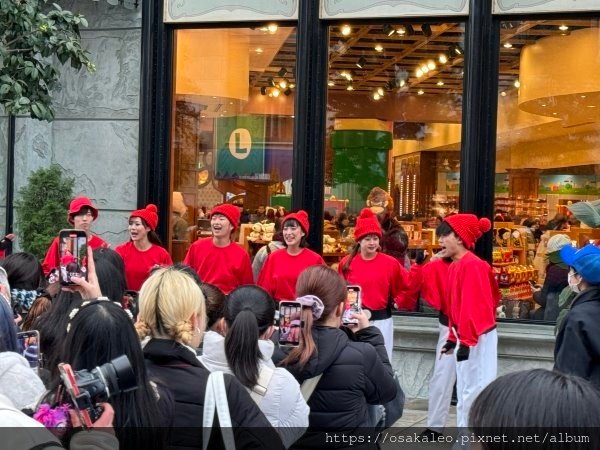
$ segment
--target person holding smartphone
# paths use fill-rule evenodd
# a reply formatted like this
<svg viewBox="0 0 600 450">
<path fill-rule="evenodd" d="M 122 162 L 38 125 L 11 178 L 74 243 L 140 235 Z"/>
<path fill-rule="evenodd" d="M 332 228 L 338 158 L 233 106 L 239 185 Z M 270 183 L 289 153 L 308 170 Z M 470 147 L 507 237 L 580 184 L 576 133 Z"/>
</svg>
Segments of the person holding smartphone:
<svg viewBox="0 0 600 450">
<path fill-rule="evenodd" d="M 296 284 L 298 277 L 303 270 L 313 265 L 325 265 L 323 258 L 318 254 L 307 248 L 306 238 L 310 226 L 307 213 L 301 210 L 295 213 L 288 214 L 283 220 L 282 229 L 285 248 L 272 252 L 268 257 L 259 275 L 257 284 L 271 294 L 276 301 L 293 299 L 295 295 Z"/>
<path fill-rule="evenodd" d="M 404 308 L 404 299 L 403 292 L 409 287 L 409 274 L 395 258 L 380 252 L 380 241 L 382 237 L 382 229 L 374 213 L 369 208 L 364 208 L 357 219 L 354 235 L 357 244 L 352 250 L 350 254 L 342 259 L 338 267 L 338 271 L 349 284 L 360 286 L 362 299 L 362 308 L 370 310 L 372 324 L 381 330 L 385 341 L 385 345 L 388 357 L 391 361 L 393 345 L 392 305 L 394 301 L 399 308 Z"/>
<path fill-rule="evenodd" d="M 144 281 L 149 277 L 151 269 L 157 266 L 167 266 L 173 264 L 171 257 L 167 251 L 163 248 L 160 239 L 155 231 L 158 223 L 157 207 L 153 204 L 150 204 L 145 208 L 134 211 L 130 214 L 128 229 L 130 237 L 129 241 L 116 247 L 115 250 L 123 259 L 128 290 L 139 291 Z"/>
<path fill-rule="evenodd" d="M 93 249 L 100 248 L 106 248 L 110 245 L 102 239 L 91 232 L 91 227 L 93 223 L 98 217 L 98 210 L 87 196 L 81 196 L 73 199 L 70 204 L 67 219 L 70 225 L 75 229 L 85 231 L 87 238 L 87 245 Z M 45 256 L 42 266 L 45 275 L 48 276 L 52 270 L 59 268 L 59 240 L 57 236 L 52 242 Z"/>
</svg>

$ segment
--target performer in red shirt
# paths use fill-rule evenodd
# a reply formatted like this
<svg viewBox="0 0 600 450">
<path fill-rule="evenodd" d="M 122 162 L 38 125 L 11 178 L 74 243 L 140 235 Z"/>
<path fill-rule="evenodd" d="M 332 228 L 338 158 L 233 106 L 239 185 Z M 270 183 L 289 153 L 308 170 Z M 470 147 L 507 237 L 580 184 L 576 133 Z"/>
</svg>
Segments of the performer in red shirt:
<svg viewBox="0 0 600 450">
<path fill-rule="evenodd" d="M 67 219 L 69 223 L 74 229 L 85 230 L 88 240 L 88 246 L 93 249 L 100 248 L 106 248 L 110 246 L 101 238 L 91 233 L 91 226 L 98 216 L 98 210 L 89 198 L 84 196 L 80 196 L 73 199 L 70 204 Z M 59 249 L 58 236 L 53 240 L 45 256 L 42 266 L 46 276 L 54 269 L 59 267 Z"/>
<path fill-rule="evenodd" d="M 474 214 L 456 214 L 445 219 L 436 230 L 440 245 L 446 256 L 452 259 L 448 272 L 445 299 L 449 307 L 449 332 L 448 340 L 441 350 L 440 358 L 448 358 L 454 352 L 457 365 L 457 427 L 467 429 L 470 406 L 477 396 L 497 375 L 497 337 L 495 311 L 501 296 L 491 266 L 472 253 L 475 243 L 483 234 L 491 229 L 491 222 L 486 218 L 478 219 Z"/>
<path fill-rule="evenodd" d="M 382 237 L 382 231 L 378 219 L 370 209 L 364 208 L 357 219 L 354 235 L 357 244 L 350 254 L 342 259 L 338 267 L 338 271 L 346 280 L 349 285 L 357 285 L 361 287 L 361 299 L 363 308 L 370 310 L 372 324 L 380 329 L 384 338 L 386 350 L 391 361 L 393 342 L 392 300 L 401 309 L 406 309 L 404 291 L 408 288 L 409 278 L 408 273 L 395 258 L 380 252 L 380 241 Z"/>
<path fill-rule="evenodd" d="M 249 255 L 241 246 L 230 239 L 232 235 L 239 225 L 240 217 L 240 209 L 232 204 L 221 204 L 211 209 L 211 221 L 212 237 L 196 241 L 189 249 L 183 262 L 196 270 L 202 282 L 213 284 L 227 294 L 240 285 L 253 284 L 253 275 Z"/>
<path fill-rule="evenodd" d="M 152 269 L 157 266 L 170 265 L 174 264 L 168 252 L 162 246 L 160 239 L 155 231 L 158 221 L 157 207 L 153 204 L 149 204 L 146 208 L 134 211 L 130 215 L 128 229 L 130 236 L 130 240 L 116 247 L 115 250 L 122 258 L 124 263 L 127 286 L 129 290 L 139 291 L 143 283 L 149 276 Z"/>
<path fill-rule="evenodd" d="M 257 284 L 271 294 L 276 301 L 296 299 L 296 282 L 301 272 L 308 267 L 314 265 L 325 264 L 323 257 L 306 247 L 306 241 L 309 230 L 308 214 L 302 210 L 296 213 L 288 214 L 283 220 L 282 228 L 285 247 L 271 253 L 267 258 L 258 278 Z"/>
</svg>

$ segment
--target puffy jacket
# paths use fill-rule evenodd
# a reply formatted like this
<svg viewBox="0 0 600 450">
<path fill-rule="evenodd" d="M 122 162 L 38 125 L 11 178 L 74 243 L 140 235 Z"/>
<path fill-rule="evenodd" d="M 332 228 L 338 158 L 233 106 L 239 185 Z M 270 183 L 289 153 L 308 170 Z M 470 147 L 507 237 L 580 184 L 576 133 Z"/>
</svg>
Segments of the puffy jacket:
<svg viewBox="0 0 600 450">
<path fill-rule="evenodd" d="M 571 308 L 563 322 L 556 339 L 555 350 L 555 370 L 587 379 L 600 388 L 600 330 L 598 326 L 600 319 L 600 286 L 592 286 L 581 293 L 574 299 Z"/>
<path fill-rule="evenodd" d="M 152 339 L 144 346 L 144 355 L 149 376 L 158 380 L 170 390 L 174 403 L 174 408 L 169 448 L 172 450 L 202 448 L 202 423 L 206 385 L 210 372 L 204 368 L 191 348 L 171 340 L 161 339 Z M 232 376 L 225 375 L 225 385 L 235 440 L 236 448 L 265 449 L 284 449 L 280 438 L 253 401 L 244 387 Z M 215 423 L 209 445 L 211 449 L 224 448 L 218 428 L 218 424 Z"/>
<path fill-rule="evenodd" d="M 27 360 L 16 352 L 0 352 L 0 393 L 8 397 L 14 406 L 18 409 L 24 409 L 29 408 L 34 409 L 39 399 L 45 392 L 45 388 L 43 383 L 36 373 L 31 369 Z"/>
<path fill-rule="evenodd" d="M 260 368 L 265 366 L 273 370 L 273 374 L 265 392 L 258 406 L 272 425 L 280 435 L 285 446 L 289 447 L 303 434 L 308 425 L 309 409 L 302 396 L 299 385 L 292 375 L 284 368 L 275 368 L 271 359 L 274 351 L 274 342 L 260 339 L 258 342 L 261 355 Z M 203 345 L 203 355 L 199 358 L 202 364 L 210 371 L 221 371 L 233 375 L 226 358 L 224 345 L 225 339 L 221 334 L 209 330 L 205 335 Z"/>
<path fill-rule="evenodd" d="M 287 367 L 300 384 L 307 379 L 323 374 L 308 402 L 310 408 L 309 423 L 309 431 L 291 448 L 347 448 L 348 443 L 336 443 L 326 442 L 323 434 L 317 433 L 319 429 L 328 431 L 343 430 L 346 434 L 358 433 L 360 427 L 368 427 L 372 425 L 369 420 L 368 405 L 375 405 L 388 402 L 395 398 L 397 391 L 397 385 L 393 378 L 393 371 L 386 354 L 383 337 L 376 327 L 370 326 L 354 334 L 350 331 L 345 332 L 343 329 L 324 326 L 315 326 L 311 332 L 317 349 L 303 368 L 297 365 Z M 276 359 L 286 355 L 278 354 Z"/>
</svg>

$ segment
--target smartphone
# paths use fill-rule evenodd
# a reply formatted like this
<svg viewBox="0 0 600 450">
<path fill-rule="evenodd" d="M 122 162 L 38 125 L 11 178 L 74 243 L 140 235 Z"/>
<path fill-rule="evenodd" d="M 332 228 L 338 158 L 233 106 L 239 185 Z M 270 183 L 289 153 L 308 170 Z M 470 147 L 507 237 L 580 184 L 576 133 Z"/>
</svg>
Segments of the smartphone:
<svg viewBox="0 0 600 450">
<path fill-rule="evenodd" d="M 300 339 L 300 332 L 302 324 L 301 316 L 302 310 L 302 306 L 299 302 L 291 301 L 281 301 L 279 305 L 279 338 L 278 340 L 279 346 L 288 347 L 294 347 L 299 345 Z"/>
<path fill-rule="evenodd" d="M 361 313 L 361 290 L 360 286 L 354 285 L 348 285 L 347 288 L 347 299 L 345 303 L 345 309 L 342 318 L 342 324 L 357 324 L 359 319 L 351 318 L 350 319 L 350 315 L 354 313 Z"/>
<path fill-rule="evenodd" d="M 74 276 L 83 278 L 87 280 L 87 235 L 85 231 L 81 230 L 70 229 L 68 230 L 61 230 L 59 234 L 59 255 L 60 283 L 66 286 L 74 284 L 70 278 Z"/>
<path fill-rule="evenodd" d="M 28 361 L 31 368 L 37 371 L 41 365 L 42 355 L 40 348 L 40 335 L 38 330 L 31 330 L 17 333 L 17 344 L 18 352 Z"/>
</svg>

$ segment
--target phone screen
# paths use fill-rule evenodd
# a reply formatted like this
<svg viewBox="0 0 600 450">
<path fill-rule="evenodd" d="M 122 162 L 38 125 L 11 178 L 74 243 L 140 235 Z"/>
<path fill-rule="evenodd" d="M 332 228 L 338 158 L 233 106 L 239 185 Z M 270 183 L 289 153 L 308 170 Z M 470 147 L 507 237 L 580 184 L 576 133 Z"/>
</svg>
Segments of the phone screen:
<svg viewBox="0 0 600 450">
<path fill-rule="evenodd" d="M 301 317 L 302 307 L 299 302 L 289 302 L 281 301 L 279 309 L 279 346 L 299 346 L 301 323 Z"/>
<path fill-rule="evenodd" d="M 87 236 L 84 230 L 62 230 L 59 235 L 59 255 L 60 277 L 61 284 L 66 285 L 72 285 L 71 277 L 81 277 L 87 279 Z"/>
<path fill-rule="evenodd" d="M 31 368 L 38 369 L 40 365 L 41 356 L 40 347 L 40 336 L 38 330 L 31 330 L 17 333 L 17 340 L 18 352 L 28 361 Z"/>
<path fill-rule="evenodd" d="M 345 305 L 345 309 L 342 318 L 342 323 L 347 324 L 358 323 L 358 320 L 354 318 L 350 318 L 350 315 L 354 313 L 359 313 L 361 310 L 361 290 L 359 286 L 354 286 L 350 285 L 352 286 L 347 286 L 347 299 Z"/>
</svg>

